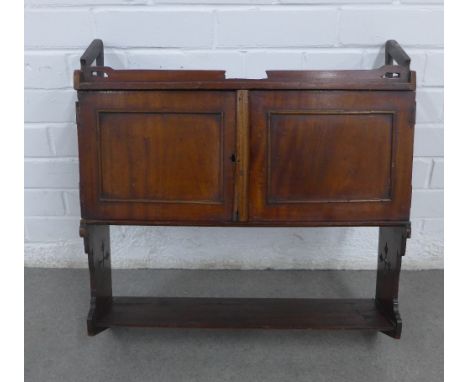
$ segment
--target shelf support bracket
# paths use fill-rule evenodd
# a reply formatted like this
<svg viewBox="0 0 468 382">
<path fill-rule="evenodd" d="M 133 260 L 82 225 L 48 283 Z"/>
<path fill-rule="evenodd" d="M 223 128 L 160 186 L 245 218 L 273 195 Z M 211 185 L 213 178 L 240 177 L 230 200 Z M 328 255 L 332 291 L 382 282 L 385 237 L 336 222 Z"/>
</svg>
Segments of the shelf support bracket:
<svg viewBox="0 0 468 382">
<path fill-rule="evenodd" d="M 399 65 L 404 67 L 409 70 L 410 68 L 411 59 L 401 46 L 400 46 L 398 42 L 394 40 L 387 40 L 385 46 L 385 65 L 392 65 L 394 60 Z"/>
<path fill-rule="evenodd" d="M 382 332 L 392 337 L 399 339 L 401 335 L 402 325 L 402 321 L 399 313 L 398 302 L 399 279 L 401 266 L 401 260 L 405 253 L 406 249 L 406 241 L 410 236 L 410 223 L 406 225 L 391 227 L 379 227 L 378 260 L 377 277 L 375 303 L 379 310 L 393 323 L 394 327 L 392 330 Z"/>
<path fill-rule="evenodd" d="M 95 325 L 98 318 L 107 313 L 112 304 L 111 258 L 110 255 L 110 234 L 109 225 L 104 225 L 88 224 L 81 220 L 80 229 L 80 235 L 84 241 L 84 249 L 88 256 L 88 262 L 90 277 L 91 301 L 87 321 L 87 327 L 88 335 L 93 336 L 108 328 Z"/>
</svg>

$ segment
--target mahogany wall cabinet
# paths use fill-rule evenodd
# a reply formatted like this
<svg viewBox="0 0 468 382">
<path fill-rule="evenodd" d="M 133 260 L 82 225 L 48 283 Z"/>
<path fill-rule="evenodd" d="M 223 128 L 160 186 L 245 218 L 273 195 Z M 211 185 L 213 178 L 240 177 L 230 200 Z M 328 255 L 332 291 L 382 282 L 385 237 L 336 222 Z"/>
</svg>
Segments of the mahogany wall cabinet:
<svg viewBox="0 0 468 382">
<path fill-rule="evenodd" d="M 415 109 L 415 73 L 409 69 L 410 59 L 395 41 L 386 42 L 386 64 L 379 69 L 347 71 L 271 71 L 261 80 L 225 79 L 223 71 L 114 70 L 103 65 L 103 42 L 95 39 L 81 58 L 81 69 L 74 73 L 75 88 L 78 92 L 77 123 L 79 141 L 80 185 L 82 220 L 80 232 L 88 255 L 91 281 L 91 307 L 88 319 L 88 333 L 92 335 L 112 326 L 357 329 L 379 330 L 399 339 L 402 321 L 398 312 L 398 289 L 401 260 L 410 231 L 411 182 Z M 376 296 L 371 299 L 250 299 L 160 298 L 118 297 L 112 295 L 109 224 L 146 225 L 247 226 L 380 226 Z"/>
</svg>

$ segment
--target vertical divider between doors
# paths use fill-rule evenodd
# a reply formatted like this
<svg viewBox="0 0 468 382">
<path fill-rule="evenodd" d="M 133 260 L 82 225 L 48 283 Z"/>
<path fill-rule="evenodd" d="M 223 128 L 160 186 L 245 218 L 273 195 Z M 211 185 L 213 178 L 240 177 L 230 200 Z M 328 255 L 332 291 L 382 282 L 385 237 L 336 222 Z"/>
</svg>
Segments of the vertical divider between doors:
<svg viewBox="0 0 468 382">
<path fill-rule="evenodd" d="M 244 222 L 248 220 L 248 205 L 247 201 L 248 195 L 248 179 L 249 157 L 249 90 L 238 90 L 236 96 L 236 151 L 235 158 L 236 162 L 235 171 L 235 188 L 234 197 L 233 220 L 235 221 Z"/>
</svg>

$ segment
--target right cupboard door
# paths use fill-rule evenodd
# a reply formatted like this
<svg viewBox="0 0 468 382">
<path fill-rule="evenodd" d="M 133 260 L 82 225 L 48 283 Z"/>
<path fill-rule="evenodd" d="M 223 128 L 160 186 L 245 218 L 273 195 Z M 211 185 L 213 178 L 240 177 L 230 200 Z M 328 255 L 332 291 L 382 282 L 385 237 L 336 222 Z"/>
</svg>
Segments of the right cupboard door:
<svg viewBox="0 0 468 382">
<path fill-rule="evenodd" d="M 408 220 L 410 211 L 414 118 L 414 92 L 390 91 L 335 91 L 251 91 L 249 96 L 250 112 L 249 221 L 254 222 L 285 222 L 310 224 L 371 223 Z"/>
</svg>

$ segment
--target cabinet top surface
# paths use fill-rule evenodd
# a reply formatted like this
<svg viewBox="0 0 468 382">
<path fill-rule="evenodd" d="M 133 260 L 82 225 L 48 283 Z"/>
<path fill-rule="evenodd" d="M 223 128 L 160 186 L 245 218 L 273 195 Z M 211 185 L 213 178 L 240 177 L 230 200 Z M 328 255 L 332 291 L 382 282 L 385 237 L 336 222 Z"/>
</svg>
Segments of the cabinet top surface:
<svg viewBox="0 0 468 382">
<path fill-rule="evenodd" d="M 225 79 L 225 71 L 183 70 L 115 70 L 109 67 L 95 67 L 74 71 L 74 86 L 76 90 L 163 90 L 167 89 L 216 90 L 235 90 L 239 89 L 266 90 L 288 89 L 293 90 L 303 89 L 318 90 L 386 90 L 411 91 L 415 90 L 416 84 L 415 72 L 396 65 L 386 65 L 377 69 L 369 70 L 306 71 L 267 71 L 267 78 L 261 79 Z"/>
</svg>

